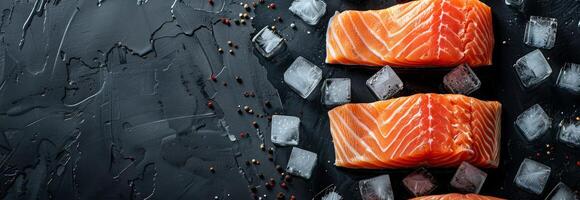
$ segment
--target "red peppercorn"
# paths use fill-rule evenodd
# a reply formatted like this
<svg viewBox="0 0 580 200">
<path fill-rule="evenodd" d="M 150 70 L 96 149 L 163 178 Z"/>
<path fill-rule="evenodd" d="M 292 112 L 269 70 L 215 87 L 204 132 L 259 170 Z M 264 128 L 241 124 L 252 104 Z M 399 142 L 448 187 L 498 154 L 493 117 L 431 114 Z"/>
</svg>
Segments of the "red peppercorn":
<svg viewBox="0 0 580 200">
<path fill-rule="evenodd" d="M 208 100 L 207 106 L 209 107 L 207 108 L 213 109 L 214 108 L 213 103 L 213 101 L 212 100 Z"/>
<path fill-rule="evenodd" d="M 214 1 L 212 0 L 208 0 L 208 3 L 213 6 L 214 5 Z"/>
<path fill-rule="evenodd" d="M 268 6 L 268 8 L 272 9 L 276 9 L 276 4 L 274 3 L 270 3 Z"/>
<path fill-rule="evenodd" d="M 231 24 L 230 20 L 226 18 L 222 18 L 222 23 L 229 26 Z"/>
<path fill-rule="evenodd" d="M 281 187 L 285 189 L 287 189 L 288 188 L 286 182 L 281 182 L 280 184 L 280 188 Z"/>
<path fill-rule="evenodd" d="M 213 73 L 210 75 L 210 79 L 215 82 L 216 80 L 217 82 L 217 75 Z"/>
<path fill-rule="evenodd" d="M 579 168 L 580 166 L 580 161 L 577 161 L 576 164 Z"/>
<path fill-rule="evenodd" d="M 291 195 L 290 198 L 290 200 L 296 200 L 296 196 L 295 195 Z"/>
</svg>

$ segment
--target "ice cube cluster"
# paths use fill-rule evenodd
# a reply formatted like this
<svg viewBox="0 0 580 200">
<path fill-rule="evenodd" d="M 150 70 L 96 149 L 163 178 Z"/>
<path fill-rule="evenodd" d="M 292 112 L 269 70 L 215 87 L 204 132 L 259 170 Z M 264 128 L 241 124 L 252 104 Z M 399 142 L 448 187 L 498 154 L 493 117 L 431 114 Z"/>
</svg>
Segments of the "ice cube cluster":
<svg viewBox="0 0 580 200">
<path fill-rule="evenodd" d="M 403 183 L 409 192 L 415 196 L 423 196 L 428 194 L 432 192 L 437 187 L 436 184 L 435 178 L 424 168 L 420 168 L 410 174 L 403 179 Z"/>
<path fill-rule="evenodd" d="M 363 200 L 394 200 L 394 196 L 390 179 L 389 175 L 386 174 L 372 178 L 359 181 L 359 188 L 361 196 Z"/>
<path fill-rule="evenodd" d="M 487 177 L 487 173 L 486 173 L 474 166 L 466 162 L 462 162 L 462 163 L 457 170 L 450 183 L 452 187 L 462 192 L 469 193 L 479 193 Z"/>
<path fill-rule="evenodd" d="M 326 9 L 326 3 L 322 0 L 294 0 L 289 8 L 290 11 L 294 14 L 301 18 L 304 22 L 310 25 L 316 25 L 319 21 L 321 17 L 325 15 Z"/>
<path fill-rule="evenodd" d="M 551 126 L 551 119 L 540 105 L 535 104 L 520 114 L 516 119 L 515 124 L 518 129 L 528 141 L 532 141 L 538 138 L 546 132 Z"/>
<path fill-rule="evenodd" d="M 571 63 L 567 63 L 561 68 L 557 81 L 557 86 L 560 88 L 567 90 L 572 93 L 576 94 L 580 94 L 580 64 Z"/>
<path fill-rule="evenodd" d="M 381 100 L 385 100 L 393 96 L 403 89 L 403 83 L 401 80 L 390 66 L 385 66 L 366 81 L 366 84 L 376 96 Z"/>
<path fill-rule="evenodd" d="M 273 115 L 271 123 L 271 141 L 275 144 L 283 146 L 292 145 L 297 145 L 299 141 L 299 132 L 300 118 L 293 116 L 277 115 Z"/>
<path fill-rule="evenodd" d="M 307 98 L 314 90 L 322 78 L 322 70 L 317 66 L 306 59 L 300 56 L 290 65 L 290 67 L 284 72 L 284 82 L 286 83 L 303 98 Z"/>
<path fill-rule="evenodd" d="M 285 45 L 283 38 L 270 29 L 267 26 L 262 29 L 253 37 L 252 41 L 255 47 L 260 54 L 267 58 L 269 58 L 281 51 Z"/>
<path fill-rule="evenodd" d="M 574 121 L 576 122 L 571 122 L 563 124 L 560 129 L 558 135 L 559 140 L 564 143 L 572 147 L 576 147 L 580 148 L 580 121 Z"/>
<path fill-rule="evenodd" d="M 532 88 L 538 85 L 544 81 L 549 77 L 552 72 L 552 70 L 548 62 L 540 50 L 539 49 L 533 51 L 518 59 L 514 65 L 517 74 L 522 84 L 526 88 Z"/>
<path fill-rule="evenodd" d="M 515 184 L 519 187 L 529 192 L 537 194 L 541 194 L 548 180 L 550 175 L 551 169 L 550 167 L 536 161 L 525 158 L 521 164 L 514 180 Z"/>
<path fill-rule="evenodd" d="M 462 94 L 467 95 L 475 91 L 480 88 L 481 82 L 475 73 L 471 69 L 467 64 L 463 64 L 458 66 L 451 71 L 446 75 L 444 77 L 443 82 L 446 89 L 451 92 L 457 94 Z"/>
<path fill-rule="evenodd" d="M 525 33 L 524 42 L 528 45 L 533 47 L 549 49 L 553 48 L 556 39 L 557 27 L 557 21 L 555 18 L 551 18 L 536 16 L 531 16 L 526 26 Z"/>
<path fill-rule="evenodd" d="M 348 78 L 330 78 L 323 81 L 322 92 L 322 101 L 324 105 L 329 106 L 339 105 L 349 103 L 351 98 L 351 80 Z"/>
<path fill-rule="evenodd" d="M 316 166 L 317 158 L 317 154 L 297 147 L 293 147 L 290 156 L 286 169 L 286 172 L 293 175 L 302 177 L 308 179 L 311 177 L 313 168 Z"/>
</svg>

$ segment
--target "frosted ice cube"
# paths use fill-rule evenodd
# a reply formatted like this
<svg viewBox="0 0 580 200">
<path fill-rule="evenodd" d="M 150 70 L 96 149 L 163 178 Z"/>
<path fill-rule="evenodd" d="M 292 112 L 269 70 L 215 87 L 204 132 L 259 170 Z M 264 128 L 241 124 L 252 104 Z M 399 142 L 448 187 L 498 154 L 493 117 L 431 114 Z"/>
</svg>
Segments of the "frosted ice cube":
<svg viewBox="0 0 580 200">
<path fill-rule="evenodd" d="M 382 100 L 388 99 L 403 89 L 403 83 L 391 67 L 385 66 L 379 71 L 366 81 L 366 85 L 370 88 L 377 97 Z"/>
<path fill-rule="evenodd" d="M 333 191 L 334 192 L 331 192 L 325 195 L 320 199 L 324 200 L 341 200 L 343 199 L 342 196 L 337 193 Z"/>
<path fill-rule="evenodd" d="M 526 26 L 524 36 L 524 41 L 527 45 L 539 48 L 551 49 L 554 45 L 556 39 L 557 25 L 557 21 L 555 18 L 551 18 L 535 16 L 531 16 Z"/>
<path fill-rule="evenodd" d="M 457 170 L 451 181 L 451 186 L 462 192 L 471 193 L 479 193 L 485 181 L 487 174 L 476 167 L 466 162 L 462 162 L 462 163 Z"/>
<path fill-rule="evenodd" d="M 535 104 L 520 114 L 516 119 L 515 124 L 519 131 L 525 136 L 528 141 L 532 141 L 536 139 L 545 133 L 551 126 L 551 119 L 546 113 L 540 105 Z"/>
<path fill-rule="evenodd" d="M 421 196 L 426 195 L 432 192 L 437 187 L 435 179 L 426 169 L 422 168 L 420 168 L 407 176 L 403 179 L 403 183 L 408 190 L 415 196 Z"/>
<path fill-rule="evenodd" d="M 307 98 L 312 92 L 318 84 L 322 78 L 322 70 L 312 63 L 306 59 L 300 56 L 298 57 L 284 73 L 284 81 L 295 91 L 303 98 Z"/>
<path fill-rule="evenodd" d="M 271 141 L 276 144 L 283 146 L 292 145 L 297 145 L 299 141 L 299 131 L 300 119 L 294 116 L 276 115 L 272 115 L 271 132 Z"/>
<path fill-rule="evenodd" d="M 285 45 L 285 44 L 282 37 L 277 34 L 266 26 L 262 29 L 253 37 L 252 42 L 253 42 L 255 47 L 264 57 L 269 58 L 271 57 L 280 51 Z"/>
<path fill-rule="evenodd" d="M 351 80 L 348 78 L 330 78 L 323 81 L 322 92 L 322 100 L 323 104 L 329 106 L 338 105 L 342 104 L 349 103 L 351 98 Z"/>
<path fill-rule="evenodd" d="M 514 180 L 515 184 L 519 187 L 525 190 L 537 194 L 541 194 L 548 180 L 550 175 L 551 169 L 550 167 L 536 161 L 525 158 L 521 164 Z"/>
<path fill-rule="evenodd" d="M 545 200 L 576 200 L 579 198 L 575 194 L 568 186 L 561 182 L 559 182 L 552 190 Z"/>
<path fill-rule="evenodd" d="M 302 177 L 306 179 L 309 179 L 312 173 L 312 171 L 316 164 L 317 160 L 317 154 L 306 150 L 301 149 L 297 147 L 293 147 L 288 163 L 286 169 L 287 173 Z"/>
<path fill-rule="evenodd" d="M 557 82 L 557 86 L 560 88 L 565 89 L 571 92 L 576 94 L 580 94 L 580 64 L 570 63 L 566 63 L 565 65 L 560 71 Z"/>
<path fill-rule="evenodd" d="M 359 181 L 359 187 L 362 199 L 363 200 L 394 200 L 394 196 L 393 194 L 392 187 L 389 175 L 383 175 L 372 178 Z"/>
<path fill-rule="evenodd" d="M 443 82 L 446 89 L 453 93 L 459 94 L 463 94 L 467 95 L 475 91 L 480 88 L 481 84 L 480 80 L 467 64 L 462 64 L 455 68 L 444 77 Z"/>
<path fill-rule="evenodd" d="M 580 147 L 580 121 L 576 121 L 575 123 L 569 123 L 562 125 L 562 126 L 559 131 L 558 136 L 558 137 L 560 141 L 573 147 Z"/>
<path fill-rule="evenodd" d="M 326 10 L 326 3 L 322 0 L 295 0 L 291 5 L 289 8 L 290 11 L 299 17 L 309 25 L 313 25 L 317 24 L 321 17 L 325 14 Z"/>
<path fill-rule="evenodd" d="M 525 88 L 531 88 L 538 85 L 549 77 L 552 72 L 552 70 L 549 64 L 544 56 L 541 51 L 538 49 L 529 53 L 517 60 L 514 66 L 515 69 L 521 82 Z"/>
</svg>

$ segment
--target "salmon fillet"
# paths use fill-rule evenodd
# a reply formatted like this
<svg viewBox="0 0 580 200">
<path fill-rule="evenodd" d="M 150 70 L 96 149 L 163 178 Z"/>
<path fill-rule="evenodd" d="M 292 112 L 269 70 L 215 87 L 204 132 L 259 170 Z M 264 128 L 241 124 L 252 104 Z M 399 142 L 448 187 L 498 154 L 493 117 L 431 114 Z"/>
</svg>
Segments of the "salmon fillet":
<svg viewBox="0 0 580 200">
<path fill-rule="evenodd" d="M 464 194 L 450 193 L 452 194 L 436 195 L 426 196 L 422 197 L 418 197 L 410 199 L 411 200 L 503 200 L 502 198 L 498 198 L 494 197 L 481 195 L 475 194 Z"/>
<path fill-rule="evenodd" d="M 492 54 L 494 43 L 491 8 L 478 0 L 416 0 L 381 10 L 359 11 L 345 11 L 332 17 L 329 23 L 326 36 L 326 63 L 335 64 L 381 66 L 388 65 L 403 67 L 454 67 L 460 64 L 466 63 L 473 67 L 492 65 Z"/>
<path fill-rule="evenodd" d="M 484 101 L 462 95 L 448 94 L 417 94 L 411 96 L 363 104 L 347 104 L 333 109 L 328 112 L 335 151 L 335 165 L 348 168 L 386 169 L 403 168 L 411 168 L 420 166 L 441 167 L 457 167 L 463 160 L 479 167 L 497 167 L 499 162 L 501 103 L 493 101 Z"/>
</svg>

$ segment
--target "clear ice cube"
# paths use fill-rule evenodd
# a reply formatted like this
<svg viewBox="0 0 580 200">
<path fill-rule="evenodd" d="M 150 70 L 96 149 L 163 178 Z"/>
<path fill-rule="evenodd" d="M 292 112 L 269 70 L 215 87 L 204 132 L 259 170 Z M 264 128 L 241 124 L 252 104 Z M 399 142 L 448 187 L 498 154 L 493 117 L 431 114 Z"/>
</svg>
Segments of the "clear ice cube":
<svg viewBox="0 0 580 200">
<path fill-rule="evenodd" d="M 525 190 L 537 194 L 541 194 L 548 180 L 550 175 L 551 169 L 550 167 L 536 161 L 525 158 L 521 164 L 514 180 L 515 184 L 519 187 Z"/>
<path fill-rule="evenodd" d="M 385 66 L 379 71 L 366 81 L 366 85 L 370 88 L 377 97 L 382 100 L 385 100 L 391 97 L 403 89 L 403 83 L 401 80 L 390 66 Z"/>
<path fill-rule="evenodd" d="M 419 169 L 413 172 L 407 176 L 403 179 L 403 183 L 408 190 L 409 191 L 415 196 L 423 196 L 428 194 L 432 192 L 437 187 L 435 179 L 425 168 L 419 168 Z"/>
<path fill-rule="evenodd" d="M 577 122 L 574 122 L 563 124 L 559 131 L 558 136 L 559 140 L 564 143 L 570 146 L 575 147 L 579 147 L 580 149 L 580 121 L 575 121 Z"/>
<path fill-rule="evenodd" d="M 557 86 L 560 88 L 565 89 L 571 92 L 576 94 L 580 94 L 580 64 L 570 63 L 566 63 L 565 65 L 560 71 L 557 82 Z"/>
<path fill-rule="evenodd" d="M 443 80 L 446 89 L 453 93 L 467 95 L 475 91 L 480 88 L 481 84 L 480 80 L 467 64 L 462 64 L 455 68 L 446 75 Z"/>
<path fill-rule="evenodd" d="M 515 124 L 519 131 L 525 136 L 528 141 L 532 141 L 538 138 L 546 132 L 551 126 L 551 119 L 546 113 L 540 105 L 535 104 L 520 114 L 516 119 Z"/>
<path fill-rule="evenodd" d="M 549 77 L 552 72 L 552 70 L 548 62 L 542 53 L 539 49 L 533 51 L 518 59 L 514 65 L 514 67 L 520 80 L 522 84 L 525 88 L 532 88 L 538 85 Z"/>
<path fill-rule="evenodd" d="M 293 175 L 302 177 L 308 179 L 311 177 L 312 171 L 316 164 L 317 160 L 317 154 L 297 147 L 293 147 L 286 169 L 286 172 Z"/>
<path fill-rule="evenodd" d="M 293 145 L 297 145 L 299 141 L 299 132 L 300 118 L 293 116 L 277 115 L 273 115 L 271 121 L 272 119 L 271 126 L 271 141 L 275 144 L 283 146 Z"/>
<path fill-rule="evenodd" d="M 277 34 L 266 26 L 262 29 L 253 37 L 252 42 L 253 42 L 255 47 L 264 57 L 269 58 L 271 57 L 280 51 L 285 45 L 285 44 L 282 37 Z"/>
<path fill-rule="evenodd" d="M 372 178 L 359 181 L 359 187 L 362 199 L 363 200 L 394 200 L 394 196 L 393 194 L 392 187 L 389 175 L 386 174 Z"/>
<path fill-rule="evenodd" d="M 294 0 L 289 8 L 290 11 L 299 17 L 305 22 L 310 25 L 314 25 L 318 23 L 321 17 L 325 14 L 326 10 L 326 3 L 322 0 Z"/>
<path fill-rule="evenodd" d="M 320 199 L 324 200 L 341 200 L 343 199 L 341 195 L 340 195 L 336 192 L 333 191 L 325 195 Z"/>
<path fill-rule="evenodd" d="M 462 192 L 471 193 L 479 193 L 487 177 L 487 173 L 486 173 L 474 166 L 466 162 L 462 162 L 462 163 L 457 170 L 451 181 L 451 186 Z"/>
<path fill-rule="evenodd" d="M 296 59 L 284 73 L 284 80 L 292 89 L 298 93 L 301 97 L 306 99 L 312 92 L 318 84 L 322 78 L 322 70 L 318 67 L 306 59 L 300 56 Z"/>
<path fill-rule="evenodd" d="M 322 92 L 322 100 L 323 104 L 329 106 L 345 104 L 350 102 L 351 96 L 351 80 L 348 78 L 330 78 L 323 81 Z"/>
<path fill-rule="evenodd" d="M 552 190 L 546 198 L 545 200 L 576 200 L 579 198 L 578 197 L 568 186 L 561 182 L 559 182 Z"/>
<path fill-rule="evenodd" d="M 551 49 L 554 45 L 556 39 L 557 25 L 557 21 L 555 18 L 551 18 L 535 16 L 531 16 L 526 26 L 524 36 L 524 42 L 528 45 L 534 47 L 540 48 Z"/>
</svg>

